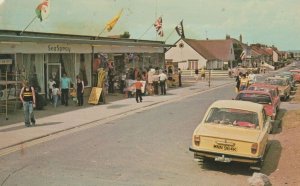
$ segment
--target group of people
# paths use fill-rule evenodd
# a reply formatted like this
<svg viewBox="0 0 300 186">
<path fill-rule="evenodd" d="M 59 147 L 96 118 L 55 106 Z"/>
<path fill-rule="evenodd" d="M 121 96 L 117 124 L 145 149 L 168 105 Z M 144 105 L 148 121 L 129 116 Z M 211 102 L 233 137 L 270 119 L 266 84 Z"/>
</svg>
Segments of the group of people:
<svg viewBox="0 0 300 186">
<path fill-rule="evenodd" d="M 240 75 L 236 76 L 236 92 L 243 91 L 241 90 L 246 90 L 250 85 L 256 82 L 256 75 L 252 72 L 254 71 L 250 71 L 250 73 L 246 72 L 246 73 L 239 72 L 239 74 Z"/>
<path fill-rule="evenodd" d="M 205 80 L 205 71 L 204 67 L 202 67 L 200 72 L 201 78 L 201 80 Z M 195 80 L 197 81 L 199 78 L 199 69 L 197 69 L 199 68 L 195 69 Z"/>
<path fill-rule="evenodd" d="M 19 97 L 23 105 L 24 117 L 25 123 L 25 127 L 34 126 L 36 122 L 34 115 L 33 110 L 36 106 L 36 95 L 34 87 L 30 85 L 28 81 L 24 81 L 22 89 L 21 89 Z M 58 103 L 59 97 L 60 97 L 62 106 L 63 105 L 68 106 L 69 97 L 71 86 L 72 83 L 70 78 L 69 77 L 68 78 L 66 72 L 65 74 L 64 72 L 59 85 L 57 82 L 55 82 L 51 77 L 48 83 L 49 93 L 49 98 L 51 102 L 56 107 Z M 82 106 L 83 105 L 84 83 L 81 78 L 78 75 L 76 78 L 76 90 L 77 102 L 78 106 Z"/>
</svg>

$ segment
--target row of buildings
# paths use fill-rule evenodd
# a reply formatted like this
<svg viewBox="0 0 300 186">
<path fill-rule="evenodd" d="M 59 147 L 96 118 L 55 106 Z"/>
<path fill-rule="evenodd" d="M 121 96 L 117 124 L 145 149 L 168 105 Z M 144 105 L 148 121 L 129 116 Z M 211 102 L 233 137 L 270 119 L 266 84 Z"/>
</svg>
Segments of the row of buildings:
<svg viewBox="0 0 300 186">
<path fill-rule="evenodd" d="M 58 82 L 64 72 L 75 82 L 75 76 L 80 75 L 83 79 L 89 91 L 97 82 L 97 69 L 103 67 L 109 67 L 114 69 L 114 75 L 118 77 L 130 69 L 139 68 L 137 69 L 146 70 L 152 68 L 165 68 L 168 64 L 175 68 L 188 69 L 192 70 L 201 68 L 212 69 L 225 69 L 232 68 L 238 65 L 249 67 L 258 67 L 265 63 L 273 66 L 283 61 L 288 58 L 288 52 L 281 52 L 274 46 L 270 47 L 258 44 L 250 45 L 244 44 L 240 35 L 239 40 L 227 36 L 222 40 L 201 40 L 181 38 L 174 44 L 167 44 L 161 41 L 155 41 L 119 38 L 112 38 L 77 35 L 60 34 L 29 32 L 24 32 L 9 30 L 0 30 L 0 74 L 7 72 L 10 74 L 19 74 L 18 80 L 22 79 L 26 79 L 36 84 L 41 94 L 47 94 L 47 82 L 51 78 Z M 2 91 L 5 88 L 0 81 L 0 87 Z M 12 76 L 10 80 L 17 80 Z M 3 82 L 3 76 L 0 80 Z"/>
</svg>

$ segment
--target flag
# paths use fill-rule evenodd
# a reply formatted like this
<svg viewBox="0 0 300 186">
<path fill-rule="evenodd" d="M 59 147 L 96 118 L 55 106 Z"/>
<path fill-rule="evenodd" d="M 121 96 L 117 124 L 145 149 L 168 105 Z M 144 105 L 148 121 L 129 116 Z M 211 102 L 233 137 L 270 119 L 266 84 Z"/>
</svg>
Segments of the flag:
<svg viewBox="0 0 300 186">
<path fill-rule="evenodd" d="M 185 38 L 183 26 L 183 20 L 182 20 L 179 25 L 176 26 L 175 29 L 177 33 L 181 38 Z"/>
<path fill-rule="evenodd" d="M 162 27 L 162 17 L 160 17 L 155 21 L 154 26 L 158 35 L 161 37 L 165 36 L 164 35 Z"/>
<path fill-rule="evenodd" d="M 244 60 L 246 57 L 246 50 L 244 49 L 240 55 L 241 60 Z"/>
<path fill-rule="evenodd" d="M 41 19 L 39 20 L 41 21 L 45 20 L 48 17 L 50 9 L 50 4 L 49 6 L 50 1 L 49 3 L 50 0 L 43 0 L 43 2 L 42 2 L 37 6 L 35 10 L 37 18 Z"/>
<path fill-rule="evenodd" d="M 121 15 L 123 11 L 123 9 L 121 9 L 121 11 L 117 14 L 119 15 L 117 15 L 107 23 L 105 29 L 109 32 L 110 32 L 118 21 L 121 16 Z"/>
</svg>

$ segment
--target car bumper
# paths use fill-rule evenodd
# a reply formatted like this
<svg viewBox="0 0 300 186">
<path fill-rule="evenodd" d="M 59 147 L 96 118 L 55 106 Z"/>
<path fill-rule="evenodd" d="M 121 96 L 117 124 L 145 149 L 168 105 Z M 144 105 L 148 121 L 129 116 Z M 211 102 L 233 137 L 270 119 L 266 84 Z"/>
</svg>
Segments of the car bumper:
<svg viewBox="0 0 300 186">
<path fill-rule="evenodd" d="M 197 159 L 200 157 L 212 158 L 213 159 L 216 161 L 227 162 L 235 161 L 236 162 L 242 162 L 246 163 L 255 164 L 260 162 L 263 160 L 262 156 L 256 157 L 248 157 L 235 155 L 225 154 L 213 152 L 204 151 L 196 149 L 192 147 L 189 147 L 189 150 L 193 152 L 194 152 L 194 158 Z"/>
</svg>

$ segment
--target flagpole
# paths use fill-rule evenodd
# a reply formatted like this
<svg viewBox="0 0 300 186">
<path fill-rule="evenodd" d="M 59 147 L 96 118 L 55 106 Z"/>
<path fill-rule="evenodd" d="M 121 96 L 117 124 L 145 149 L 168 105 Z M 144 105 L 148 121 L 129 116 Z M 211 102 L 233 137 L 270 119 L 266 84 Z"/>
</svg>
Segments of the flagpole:
<svg viewBox="0 0 300 186">
<path fill-rule="evenodd" d="M 106 25 L 103 30 L 98 34 L 97 38 L 99 38 L 102 33 L 106 30 Z"/>
<path fill-rule="evenodd" d="M 153 24 L 151 24 L 149 28 L 137 39 L 141 39 L 151 28 L 152 26 L 153 28 Z"/>
<path fill-rule="evenodd" d="M 175 31 L 175 29 L 173 29 L 173 30 L 168 36 L 164 42 L 166 42 L 169 38 Z"/>
<path fill-rule="evenodd" d="M 34 22 L 37 17 L 36 15 L 25 28 L 25 29 L 21 31 L 19 35 L 22 35 L 25 30 Z"/>
</svg>

